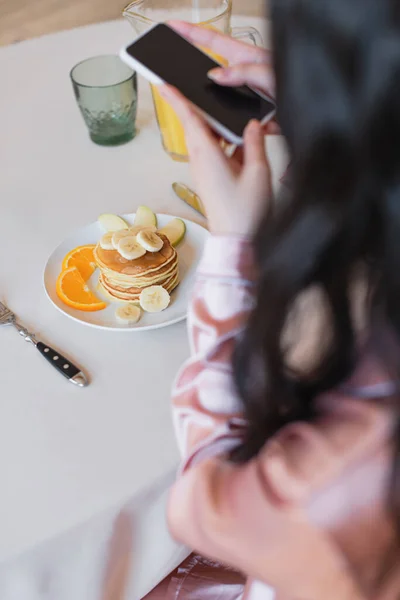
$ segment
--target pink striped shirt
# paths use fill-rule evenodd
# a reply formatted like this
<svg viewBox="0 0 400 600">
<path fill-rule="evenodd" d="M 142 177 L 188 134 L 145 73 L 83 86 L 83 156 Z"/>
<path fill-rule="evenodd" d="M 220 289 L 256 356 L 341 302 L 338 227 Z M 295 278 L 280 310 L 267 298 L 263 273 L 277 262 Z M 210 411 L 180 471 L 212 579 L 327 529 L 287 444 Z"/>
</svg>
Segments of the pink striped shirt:
<svg viewBox="0 0 400 600">
<path fill-rule="evenodd" d="M 206 245 L 189 311 L 188 326 L 192 356 L 179 372 L 173 391 L 174 422 L 183 459 L 182 473 L 171 496 L 169 511 L 170 526 L 176 537 L 212 560 L 227 564 L 248 577 L 247 593 L 249 598 L 270 598 L 274 588 L 279 600 L 312 600 L 377 598 L 391 600 L 398 597 L 400 587 L 397 572 L 386 589 L 371 597 L 371 589 L 386 551 L 393 540 L 393 528 L 386 509 L 386 502 L 390 469 L 393 414 L 386 403 L 361 400 L 356 396 L 375 397 L 392 394 L 394 390 L 384 366 L 372 355 L 365 353 L 352 379 L 342 391 L 329 393 L 318 399 L 323 416 L 314 424 L 298 423 L 286 427 L 268 443 L 258 457 L 243 467 L 231 465 L 222 458 L 240 442 L 246 424 L 241 413 L 241 404 L 233 384 L 231 358 L 237 335 L 241 332 L 254 305 L 255 283 L 256 278 L 251 244 L 243 239 L 212 236 Z M 197 599 L 195 582 L 205 584 L 198 574 L 189 590 L 170 597 Z M 242 597 L 222 586 L 208 598 L 229 599 Z"/>
</svg>

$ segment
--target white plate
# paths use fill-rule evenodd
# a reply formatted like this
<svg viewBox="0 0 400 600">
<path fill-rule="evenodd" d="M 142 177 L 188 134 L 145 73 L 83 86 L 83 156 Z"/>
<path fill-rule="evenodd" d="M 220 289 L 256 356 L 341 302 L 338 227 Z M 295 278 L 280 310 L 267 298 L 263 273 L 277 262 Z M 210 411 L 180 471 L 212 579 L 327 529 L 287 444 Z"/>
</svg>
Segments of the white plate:
<svg viewBox="0 0 400 600">
<path fill-rule="evenodd" d="M 170 306 L 164 312 L 153 314 L 143 313 L 140 321 L 135 325 L 125 325 L 117 321 L 115 314 L 118 302 L 110 302 L 108 298 L 103 297 L 110 305 L 102 311 L 90 312 L 79 311 L 65 305 L 58 297 L 56 293 L 56 282 L 61 269 L 63 259 L 67 253 L 77 246 L 97 243 L 104 232 L 97 221 L 78 230 L 58 246 L 51 255 L 46 265 L 44 273 L 44 286 L 48 297 L 54 306 L 69 317 L 86 325 L 102 329 L 121 331 L 141 331 L 155 329 L 171 325 L 183 321 L 186 317 L 188 303 L 196 269 L 201 256 L 205 242 L 209 234 L 207 230 L 199 225 L 187 220 L 182 219 L 186 226 L 186 234 L 184 240 L 177 246 L 181 282 L 177 289 L 172 293 Z M 98 269 L 89 281 L 89 286 L 100 298 L 102 294 L 98 288 Z M 157 214 L 158 227 L 163 227 L 174 217 L 169 215 Z M 129 224 L 133 224 L 135 214 L 121 215 Z"/>
</svg>

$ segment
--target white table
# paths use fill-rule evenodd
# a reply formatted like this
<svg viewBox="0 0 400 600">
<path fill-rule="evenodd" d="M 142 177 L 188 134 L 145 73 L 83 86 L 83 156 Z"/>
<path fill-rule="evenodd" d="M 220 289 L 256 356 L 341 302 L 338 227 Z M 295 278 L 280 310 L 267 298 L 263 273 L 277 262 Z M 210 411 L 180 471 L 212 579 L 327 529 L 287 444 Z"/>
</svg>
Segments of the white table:
<svg viewBox="0 0 400 600">
<path fill-rule="evenodd" d="M 161 150 L 148 87 L 142 80 L 137 139 L 119 148 L 96 147 L 89 139 L 70 87 L 69 71 L 76 62 L 93 55 L 115 52 L 133 37 L 131 27 L 121 20 L 69 31 L 0 49 L 1 92 L 0 97 L 0 156 L 1 230 L 0 294 L 22 321 L 43 339 L 71 357 L 88 372 L 92 382 L 87 389 L 76 389 L 47 365 L 45 360 L 10 327 L 0 330 L 0 463 L 1 483 L 0 506 L 0 560 L 13 556 L 132 496 L 174 466 L 179 461 L 170 418 L 169 396 L 172 379 L 188 353 L 185 324 L 147 333 L 128 334 L 97 331 L 71 321 L 50 305 L 43 292 L 42 271 L 49 253 L 72 230 L 95 219 L 102 212 L 130 213 L 140 204 L 150 205 L 153 209 L 201 221 L 192 210 L 175 198 L 169 187 L 174 180 L 190 181 L 187 166 L 174 163 Z M 277 172 L 281 169 L 282 155 L 277 139 L 272 154 Z"/>
</svg>

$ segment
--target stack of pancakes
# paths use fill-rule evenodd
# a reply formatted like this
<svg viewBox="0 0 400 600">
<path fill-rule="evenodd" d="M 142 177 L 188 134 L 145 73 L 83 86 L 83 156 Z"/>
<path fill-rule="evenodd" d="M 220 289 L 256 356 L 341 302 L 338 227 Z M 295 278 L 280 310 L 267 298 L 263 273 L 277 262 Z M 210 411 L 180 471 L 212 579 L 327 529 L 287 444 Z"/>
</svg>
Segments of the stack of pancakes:
<svg viewBox="0 0 400 600">
<path fill-rule="evenodd" d="M 109 296 L 116 300 L 139 303 L 140 293 L 144 288 L 156 285 L 160 285 L 170 293 L 176 288 L 179 283 L 178 258 L 177 252 L 172 246 L 167 237 L 158 233 L 165 244 L 159 252 L 148 252 L 143 256 L 134 260 L 127 260 L 120 255 L 117 250 L 105 250 L 98 244 L 93 252 L 96 263 L 100 270 L 100 283 Z"/>
</svg>

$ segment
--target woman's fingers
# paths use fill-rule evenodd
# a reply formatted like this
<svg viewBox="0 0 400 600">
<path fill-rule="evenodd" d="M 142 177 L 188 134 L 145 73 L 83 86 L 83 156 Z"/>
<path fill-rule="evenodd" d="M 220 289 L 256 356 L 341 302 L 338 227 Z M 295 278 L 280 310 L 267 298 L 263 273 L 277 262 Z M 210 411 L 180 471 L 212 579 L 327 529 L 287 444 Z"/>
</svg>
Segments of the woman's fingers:
<svg viewBox="0 0 400 600">
<path fill-rule="evenodd" d="M 265 134 L 262 126 L 258 121 L 254 120 L 250 122 L 245 131 L 244 142 L 244 160 L 245 166 L 252 165 L 264 166 L 268 163 L 266 154 L 265 143 Z"/>
<path fill-rule="evenodd" d="M 268 53 L 264 50 L 234 39 L 211 28 L 192 24 L 181 21 L 169 21 L 168 24 L 176 31 L 183 36 L 189 41 L 227 59 L 231 63 L 250 62 L 261 63 L 268 62 Z"/>
<path fill-rule="evenodd" d="M 265 140 L 265 133 L 261 124 L 257 120 L 252 120 L 246 128 L 244 139 L 244 166 L 243 175 L 244 179 L 247 183 L 247 189 L 250 190 L 254 197 L 259 197 L 260 203 L 260 216 L 261 214 L 261 207 L 263 207 L 271 195 L 272 189 L 272 179 L 270 166 L 266 151 Z"/>
<path fill-rule="evenodd" d="M 265 136 L 266 135 L 281 135 L 281 130 L 278 124 L 275 119 L 274 119 L 270 121 L 263 127 Z"/>
<path fill-rule="evenodd" d="M 159 88 L 160 93 L 171 105 L 181 120 L 185 131 L 187 145 L 191 159 L 196 159 L 199 163 L 204 161 L 209 162 L 211 157 L 214 162 L 221 162 L 226 163 L 226 157 L 216 137 L 205 122 L 197 113 L 193 106 L 175 87 L 164 85 Z"/>
<path fill-rule="evenodd" d="M 221 169 L 227 169 L 229 161 L 216 137 L 205 122 L 197 113 L 195 109 L 178 90 L 171 86 L 165 85 L 159 88 L 160 93 L 173 107 L 184 126 L 189 153 L 191 161 L 195 163 L 196 173 L 206 174 L 211 178 L 211 174 Z M 245 170 L 249 172 L 264 169 L 266 174 L 270 177 L 269 163 L 266 155 L 265 142 L 265 131 L 262 125 L 257 121 L 251 121 L 245 132 L 244 147 L 237 152 L 235 158 L 237 163 L 239 153 L 241 156 L 239 160 L 245 166 Z"/>
<path fill-rule="evenodd" d="M 258 89 L 274 98 L 275 91 L 275 79 L 271 68 L 266 64 L 253 64 L 240 64 L 224 68 L 218 68 L 211 70 L 208 74 L 209 78 L 222 86 L 233 86 L 248 85 Z"/>
<path fill-rule="evenodd" d="M 197 138 L 201 138 L 203 143 L 214 146 L 217 144 L 212 133 L 208 127 L 198 114 L 194 106 L 185 98 L 181 92 L 172 86 L 167 85 L 163 85 L 158 88 L 161 95 L 174 109 L 181 121 L 186 133 L 186 137 L 191 137 L 195 133 Z"/>
<path fill-rule="evenodd" d="M 275 93 L 275 81 L 272 69 L 266 64 L 256 64 L 242 64 L 233 66 L 226 68 L 220 68 L 214 69 L 209 72 L 208 76 L 219 85 L 224 86 L 233 86 L 248 85 L 265 93 L 273 98 Z M 270 120 L 264 127 L 264 131 L 265 135 L 279 135 L 281 132 L 279 127 L 275 120 Z"/>
</svg>

